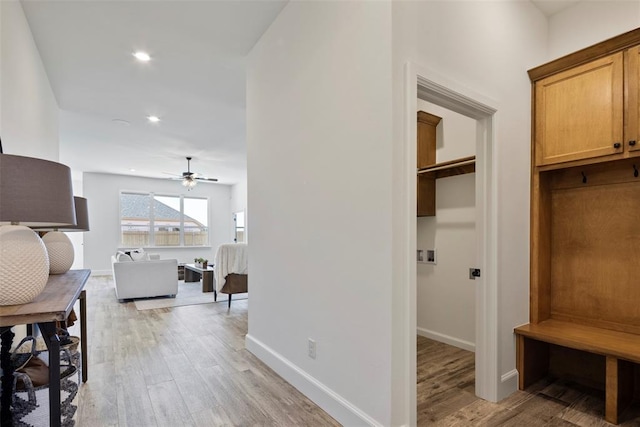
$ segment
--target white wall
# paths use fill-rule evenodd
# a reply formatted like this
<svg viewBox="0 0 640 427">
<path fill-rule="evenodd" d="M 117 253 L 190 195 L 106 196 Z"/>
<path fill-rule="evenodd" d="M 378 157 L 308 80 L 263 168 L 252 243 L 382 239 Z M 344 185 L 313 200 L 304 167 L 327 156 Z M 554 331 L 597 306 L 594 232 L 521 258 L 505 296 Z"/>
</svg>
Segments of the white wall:
<svg viewBox="0 0 640 427">
<path fill-rule="evenodd" d="M 177 181 L 117 175 L 93 173 L 84 173 L 83 178 L 84 195 L 87 199 L 90 225 L 91 231 L 84 233 L 84 266 L 93 270 L 93 274 L 110 274 L 111 270 L 110 256 L 118 250 L 120 237 L 119 218 L 119 195 L 122 190 L 157 192 L 172 195 L 182 194 L 199 197 L 209 197 L 210 202 L 209 209 L 210 246 L 205 248 L 149 248 L 148 251 L 158 253 L 164 258 L 174 258 L 181 262 L 193 262 L 193 257 L 203 257 L 213 261 L 217 247 L 221 244 L 233 242 L 233 220 L 230 214 L 230 186 L 215 184 L 199 184 L 189 192 Z"/>
<path fill-rule="evenodd" d="M 247 208 L 247 184 L 246 180 L 235 184 L 231 188 L 231 211 L 232 213 L 241 211 L 245 211 Z"/>
<path fill-rule="evenodd" d="M 549 18 L 549 49 L 548 60 L 552 60 L 634 29 L 640 26 L 640 1 L 610 0 L 604 1 L 590 0 L 581 2 Z"/>
<path fill-rule="evenodd" d="M 58 128 L 58 106 L 21 5 L 17 0 L 4 0 L 0 3 L 1 15 L 0 30 L 2 35 L 0 45 L 1 69 L 0 127 L 4 154 L 13 154 L 59 161 Z"/>
<path fill-rule="evenodd" d="M 0 136 L 4 153 L 41 158 L 58 162 L 59 149 L 58 138 L 58 107 L 21 5 L 18 1 L 4 0 L 0 2 Z M 14 342 L 18 342 L 26 333 L 25 326 L 17 326 L 14 330 L 16 337 Z"/>
<path fill-rule="evenodd" d="M 394 42 L 394 112 L 401 115 L 394 120 L 395 139 L 400 141 L 403 136 L 404 82 L 404 68 L 407 61 L 411 61 L 485 97 L 496 101 L 495 130 L 496 146 L 494 152 L 497 200 L 497 278 L 499 301 L 497 317 L 499 323 L 498 348 L 493 349 L 498 357 L 497 378 L 491 378 L 497 388 L 495 398 L 501 398 L 515 390 L 515 353 L 513 326 L 528 322 L 529 268 L 529 185 L 530 151 L 530 84 L 526 71 L 546 60 L 546 19 L 530 2 L 472 1 L 430 1 L 426 2 L 394 2 L 393 38 Z"/>
<path fill-rule="evenodd" d="M 391 224 L 391 5 L 387 2 L 290 2 L 255 46 L 248 61 L 247 86 L 248 203 L 250 208 L 249 278 L 252 293 L 247 348 L 345 425 L 391 424 L 391 249 L 392 245 Z M 307 357 L 307 337 L 317 341 L 317 359 Z"/>
<path fill-rule="evenodd" d="M 475 282 L 468 279 L 468 267 L 478 266 L 476 251 L 475 173 L 436 179 L 436 216 L 417 218 L 417 248 L 423 250 L 436 248 L 437 252 L 437 265 L 417 263 L 417 326 L 418 334 L 469 350 L 475 350 Z M 437 128 L 436 151 L 436 161 L 440 162 L 475 155 L 477 121 L 423 100 L 418 100 L 418 110 L 426 111 L 442 118 Z"/>
</svg>

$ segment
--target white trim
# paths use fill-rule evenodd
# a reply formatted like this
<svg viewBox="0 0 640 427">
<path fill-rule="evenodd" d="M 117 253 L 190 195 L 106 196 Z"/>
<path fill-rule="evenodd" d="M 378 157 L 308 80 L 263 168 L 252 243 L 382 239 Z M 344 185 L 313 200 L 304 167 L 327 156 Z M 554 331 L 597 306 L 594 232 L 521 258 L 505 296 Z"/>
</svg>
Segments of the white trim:
<svg viewBox="0 0 640 427">
<path fill-rule="evenodd" d="M 484 128 L 484 138 L 477 140 L 476 153 L 476 202 L 477 218 L 476 222 L 478 265 L 483 277 L 476 279 L 476 342 L 475 346 L 476 376 L 476 395 L 488 401 L 498 401 L 500 378 L 498 367 L 498 311 L 497 256 L 497 181 L 495 164 L 496 126 L 498 103 L 427 68 L 408 61 L 405 70 L 405 142 L 406 172 L 411 188 L 416 187 L 415 162 L 416 140 L 415 119 L 417 97 L 476 119 Z M 404 345 L 408 355 L 409 414 L 410 424 L 415 425 L 417 420 L 416 401 L 416 345 L 415 340 Z M 406 309 L 410 312 L 408 330 L 413 332 L 416 327 L 416 263 L 415 258 L 403 266 L 409 270 L 404 273 L 408 279 L 406 295 L 415 297 L 406 303 Z M 409 236 L 406 241 L 407 253 L 415 254 L 416 243 L 415 210 L 415 194 L 409 191 L 414 197 L 407 202 Z"/>
<path fill-rule="evenodd" d="M 517 378 L 518 374 L 517 368 L 512 370 L 506 373 L 501 376 L 501 382 L 504 383 L 509 381 L 514 378 Z"/>
<path fill-rule="evenodd" d="M 355 406 L 341 396 L 262 342 L 247 333 L 245 340 L 245 348 L 252 353 L 283 378 L 342 424 L 346 426 L 356 425 L 360 426 L 365 425 L 383 427 L 380 423 L 370 417 L 366 413 Z"/>
<path fill-rule="evenodd" d="M 415 173 L 417 161 L 417 129 L 416 122 L 417 100 L 417 81 L 418 75 L 412 63 L 407 63 L 405 67 L 405 96 L 404 123 L 405 135 L 403 151 L 404 156 L 403 169 L 403 183 L 408 197 L 401 202 L 405 207 L 404 212 L 406 224 L 403 230 L 405 234 L 399 237 L 408 247 L 405 252 L 402 276 L 407 280 L 401 282 L 405 288 L 404 297 L 402 301 L 405 325 L 403 325 L 404 339 L 403 345 L 407 355 L 404 359 L 409 361 L 404 366 L 404 377 L 407 381 L 408 394 L 405 399 L 403 410 L 404 420 L 409 420 L 409 425 L 417 426 L 417 345 L 415 337 L 415 329 L 417 325 L 417 263 L 415 255 L 417 248 L 417 178 Z"/>
<path fill-rule="evenodd" d="M 454 346 L 468 351 L 475 352 L 475 344 L 472 342 L 466 341 L 458 338 L 443 334 L 423 328 L 417 327 L 417 334 L 424 337 L 440 342 Z"/>
<path fill-rule="evenodd" d="M 508 396 L 514 392 L 518 387 L 518 372 L 516 368 L 506 373 L 501 376 L 501 380 L 498 391 L 498 399 L 500 400 Z"/>
</svg>

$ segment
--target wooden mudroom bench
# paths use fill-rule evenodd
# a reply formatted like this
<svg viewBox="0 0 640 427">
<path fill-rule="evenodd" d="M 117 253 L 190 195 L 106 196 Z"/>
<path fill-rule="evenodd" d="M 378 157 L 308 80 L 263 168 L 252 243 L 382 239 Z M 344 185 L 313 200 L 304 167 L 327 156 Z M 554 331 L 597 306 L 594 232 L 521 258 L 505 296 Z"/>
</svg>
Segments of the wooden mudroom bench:
<svg viewBox="0 0 640 427">
<path fill-rule="evenodd" d="M 519 375 L 519 388 L 524 389 L 548 374 L 550 357 L 550 344 L 603 356 L 605 368 L 605 420 L 617 425 L 619 416 L 629 404 L 633 396 L 633 363 L 640 363 L 640 335 L 610 330 L 550 319 L 537 324 L 527 324 L 516 328 L 518 358 L 516 362 Z"/>
<path fill-rule="evenodd" d="M 640 397 L 640 266 L 637 257 L 640 234 L 640 73 L 640 28 L 639 28 L 529 70 L 532 87 L 531 216 L 529 323 L 514 329 L 517 343 L 516 363 L 519 374 L 519 388 L 524 389 L 547 374 L 605 392 L 605 420 L 615 424 L 632 399 Z"/>
</svg>

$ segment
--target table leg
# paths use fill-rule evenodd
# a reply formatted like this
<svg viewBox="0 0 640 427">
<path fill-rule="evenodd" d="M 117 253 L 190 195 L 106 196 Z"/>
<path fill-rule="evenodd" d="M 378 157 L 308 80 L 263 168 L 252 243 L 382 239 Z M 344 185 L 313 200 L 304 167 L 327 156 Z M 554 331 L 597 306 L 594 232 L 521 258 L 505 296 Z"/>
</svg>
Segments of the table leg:
<svg viewBox="0 0 640 427">
<path fill-rule="evenodd" d="M 187 282 L 196 282 L 200 280 L 200 274 L 186 267 L 185 268 L 185 276 L 184 281 Z"/>
<path fill-rule="evenodd" d="M 1 387 L 0 391 L 1 395 L 0 408 L 0 426 L 5 427 L 9 427 L 13 426 L 12 414 L 10 408 L 12 400 L 13 390 L 13 371 L 11 367 L 10 356 L 10 350 L 13 343 L 13 339 L 15 335 L 11 330 L 12 327 L 0 327 L 0 338 L 1 342 L 0 357 L 0 367 L 3 371 L 3 375 L 1 379 Z"/>
<path fill-rule="evenodd" d="M 79 298 L 80 302 L 80 310 L 81 332 L 81 347 L 82 369 L 82 382 L 87 382 L 88 378 L 88 363 L 87 338 L 86 303 L 86 292 L 84 289 L 81 293 Z"/>
<path fill-rule="evenodd" d="M 213 272 L 211 271 L 205 271 L 202 275 L 202 291 L 203 293 L 207 292 L 211 292 L 215 290 L 214 289 L 213 282 L 214 284 L 213 276 Z"/>
<path fill-rule="evenodd" d="M 50 427 L 60 427 L 61 423 L 61 408 L 60 385 L 60 343 L 56 328 L 56 322 L 46 322 L 38 324 L 49 352 L 49 397 Z"/>
</svg>

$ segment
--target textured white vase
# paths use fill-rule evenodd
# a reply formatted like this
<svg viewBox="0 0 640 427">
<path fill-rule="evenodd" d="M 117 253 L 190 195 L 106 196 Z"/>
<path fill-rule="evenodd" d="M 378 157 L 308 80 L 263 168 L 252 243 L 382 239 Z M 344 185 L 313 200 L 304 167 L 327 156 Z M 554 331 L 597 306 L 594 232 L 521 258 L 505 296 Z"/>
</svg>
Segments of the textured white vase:
<svg viewBox="0 0 640 427">
<path fill-rule="evenodd" d="M 58 231 L 52 231 L 44 235 L 42 239 L 48 253 L 49 261 L 49 270 L 50 274 L 62 274 L 67 272 L 71 267 L 74 261 L 74 248 L 69 238 L 65 233 Z"/>
<path fill-rule="evenodd" d="M 49 260 L 45 245 L 35 232 L 25 226 L 13 225 L 2 225 L 0 229 L 0 306 L 23 304 L 30 302 L 42 292 L 46 285 L 49 274 Z"/>
</svg>

